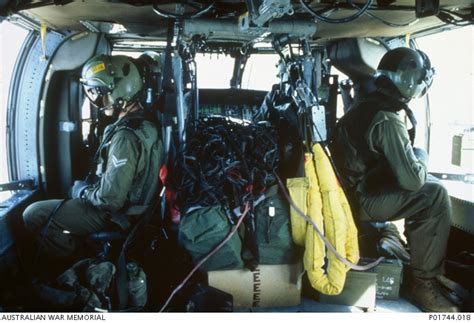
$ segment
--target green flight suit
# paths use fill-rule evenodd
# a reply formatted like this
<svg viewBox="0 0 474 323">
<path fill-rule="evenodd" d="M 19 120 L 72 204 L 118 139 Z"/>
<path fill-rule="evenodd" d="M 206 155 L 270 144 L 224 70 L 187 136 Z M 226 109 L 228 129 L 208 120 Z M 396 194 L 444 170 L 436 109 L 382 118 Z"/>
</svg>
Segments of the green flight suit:
<svg viewBox="0 0 474 323">
<path fill-rule="evenodd" d="M 134 113 L 127 115 L 105 129 L 99 150 L 100 161 L 97 166 L 97 179 L 95 183 L 86 187 L 79 198 L 66 201 L 53 217 L 51 222 L 43 239 L 43 245 L 44 251 L 51 255 L 62 256 L 71 255 L 77 246 L 78 239 L 94 232 L 100 231 L 114 222 L 126 230 L 130 224 L 129 220 L 135 216 L 142 214 L 151 203 L 157 189 L 159 169 L 162 163 L 163 147 L 156 128 L 154 124 L 144 118 L 143 113 Z M 25 226 L 29 231 L 39 236 L 48 220 L 50 213 L 61 200 L 47 200 L 34 203 L 27 208 L 23 215 Z"/>
<path fill-rule="evenodd" d="M 431 278 L 443 273 L 443 266 L 450 227 L 451 211 L 450 199 L 446 190 L 438 180 L 428 174 L 426 161 L 417 157 L 410 141 L 407 127 L 397 112 L 404 108 L 404 104 L 379 93 L 372 95 L 349 111 L 340 121 L 338 125 L 333 146 L 334 157 L 344 184 L 357 211 L 356 215 L 360 221 L 390 221 L 405 218 L 405 229 L 411 252 L 411 266 L 414 277 Z"/>
</svg>

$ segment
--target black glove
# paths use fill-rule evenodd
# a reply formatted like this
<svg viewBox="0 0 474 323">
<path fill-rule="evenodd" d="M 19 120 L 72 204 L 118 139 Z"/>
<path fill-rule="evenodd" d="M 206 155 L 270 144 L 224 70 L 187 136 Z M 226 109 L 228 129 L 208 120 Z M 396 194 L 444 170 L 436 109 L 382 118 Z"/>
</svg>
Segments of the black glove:
<svg viewBox="0 0 474 323">
<path fill-rule="evenodd" d="M 89 185 L 87 182 L 83 181 L 75 181 L 71 191 L 71 198 L 75 199 L 76 198 L 80 198 L 82 193 L 87 187 Z"/>
<path fill-rule="evenodd" d="M 414 153 L 417 158 L 422 162 L 425 164 L 428 164 L 429 157 L 427 153 L 424 149 L 420 148 L 413 148 Z"/>
</svg>

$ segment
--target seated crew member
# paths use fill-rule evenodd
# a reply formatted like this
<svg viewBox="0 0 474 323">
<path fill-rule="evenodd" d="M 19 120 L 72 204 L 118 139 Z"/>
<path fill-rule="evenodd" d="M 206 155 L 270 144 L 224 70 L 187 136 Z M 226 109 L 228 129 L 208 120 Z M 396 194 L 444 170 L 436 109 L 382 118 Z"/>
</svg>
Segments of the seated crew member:
<svg viewBox="0 0 474 323">
<path fill-rule="evenodd" d="M 450 227 L 451 208 L 450 199 L 446 190 L 436 179 L 428 174 L 426 152 L 412 146 L 413 137 L 398 113 L 404 109 L 410 119 L 414 119 L 412 112 L 408 109 L 407 104 L 411 99 L 423 96 L 429 88 L 432 82 L 433 71 L 428 57 L 423 52 L 407 48 L 397 48 L 386 53 L 380 61 L 375 79 L 377 90 L 358 102 L 339 121 L 333 143 L 332 152 L 343 183 L 347 190 L 355 208 L 359 221 L 390 221 L 404 218 L 407 237 L 411 252 L 410 266 L 413 280 L 411 295 L 415 303 L 425 311 L 453 312 L 458 310 L 442 293 L 436 277 L 443 274 L 443 266 Z"/>
<path fill-rule="evenodd" d="M 126 229 L 132 217 L 141 215 L 151 203 L 158 186 L 157 180 L 162 157 L 162 143 L 150 111 L 143 107 L 139 99 L 144 84 L 137 67 L 131 59 L 125 56 L 113 56 L 99 55 L 89 60 L 83 67 L 81 82 L 90 101 L 106 115 L 117 118 L 116 122 L 106 127 L 96 155 L 96 164 L 89 174 L 94 174 L 95 180 L 76 181 L 71 191 L 71 199 L 66 200 L 56 213 L 52 212 L 61 200 L 47 200 L 34 203 L 25 210 L 23 217 L 26 228 L 41 240 L 42 251 L 51 256 L 64 257 L 72 255 L 77 246 L 77 238 L 102 230 L 113 222 Z"/>
</svg>

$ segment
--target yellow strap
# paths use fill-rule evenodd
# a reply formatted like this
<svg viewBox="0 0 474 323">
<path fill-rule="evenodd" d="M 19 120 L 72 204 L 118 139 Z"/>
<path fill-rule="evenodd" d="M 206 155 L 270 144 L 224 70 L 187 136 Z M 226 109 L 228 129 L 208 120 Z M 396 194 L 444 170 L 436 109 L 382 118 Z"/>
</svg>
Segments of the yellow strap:
<svg viewBox="0 0 474 323">
<path fill-rule="evenodd" d="M 40 31 L 41 43 L 43 54 L 42 59 L 45 60 L 47 59 L 46 50 L 46 43 L 47 27 L 45 23 L 41 23 Z"/>
<path fill-rule="evenodd" d="M 405 47 L 410 48 L 410 45 L 411 33 L 407 33 L 405 36 Z"/>
</svg>

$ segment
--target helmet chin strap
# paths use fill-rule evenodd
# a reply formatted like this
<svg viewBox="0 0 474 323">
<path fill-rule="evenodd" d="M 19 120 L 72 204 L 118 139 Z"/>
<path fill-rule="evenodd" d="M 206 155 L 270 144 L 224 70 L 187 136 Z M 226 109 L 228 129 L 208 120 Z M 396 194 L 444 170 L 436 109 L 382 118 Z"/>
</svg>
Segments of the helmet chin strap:
<svg viewBox="0 0 474 323">
<path fill-rule="evenodd" d="M 114 119 L 118 119 L 121 112 L 125 112 L 126 111 L 125 106 L 126 108 L 127 103 L 124 99 L 121 103 L 120 101 L 112 105 L 113 112 L 112 117 Z"/>
<path fill-rule="evenodd" d="M 111 117 L 115 118 L 113 119 L 118 119 L 121 113 L 126 113 L 131 110 L 130 109 L 128 106 L 130 105 L 130 102 L 125 100 L 119 100 L 109 108 L 113 109 L 113 113 Z M 106 107 L 103 107 L 98 110 L 101 112 L 105 112 L 105 110 L 110 109 Z"/>
<path fill-rule="evenodd" d="M 122 107 L 120 109 L 121 112 L 127 112 L 127 111 L 126 107 L 128 102 L 124 100 L 123 103 Z"/>
</svg>

